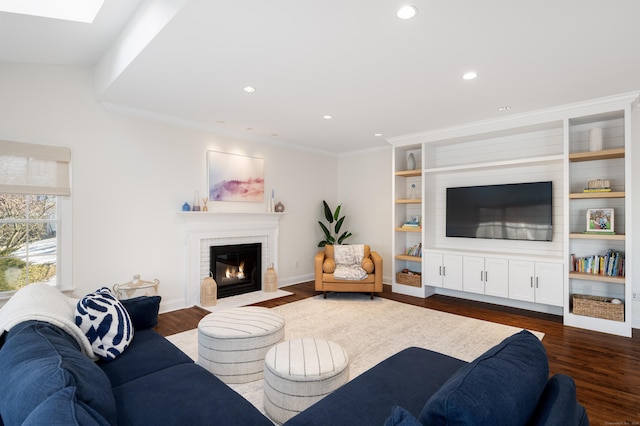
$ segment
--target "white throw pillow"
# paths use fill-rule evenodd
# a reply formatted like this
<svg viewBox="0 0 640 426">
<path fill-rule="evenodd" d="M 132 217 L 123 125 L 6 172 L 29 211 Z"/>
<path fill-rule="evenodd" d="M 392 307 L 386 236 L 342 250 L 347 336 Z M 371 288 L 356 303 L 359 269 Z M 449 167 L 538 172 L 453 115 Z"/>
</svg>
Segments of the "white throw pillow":
<svg viewBox="0 0 640 426">
<path fill-rule="evenodd" d="M 133 339 L 134 330 L 128 313 L 122 304 L 106 286 L 94 292 L 77 301 L 75 322 L 85 334 L 90 342 L 95 355 L 105 360 L 113 360 L 124 351 Z"/>
</svg>

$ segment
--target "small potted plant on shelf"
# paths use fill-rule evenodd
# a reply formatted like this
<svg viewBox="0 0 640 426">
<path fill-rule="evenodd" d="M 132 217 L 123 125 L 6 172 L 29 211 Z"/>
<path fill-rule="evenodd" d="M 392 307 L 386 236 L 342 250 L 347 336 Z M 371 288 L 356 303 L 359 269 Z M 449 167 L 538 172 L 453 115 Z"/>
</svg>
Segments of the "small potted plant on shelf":
<svg viewBox="0 0 640 426">
<path fill-rule="evenodd" d="M 329 225 L 325 225 L 323 222 L 319 221 L 318 222 L 326 238 L 318 243 L 318 247 L 323 247 L 328 244 L 332 245 L 337 244 L 342 244 L 344 240 L 345 240 L 352 235 L 349 231 L 345 231 L 340 235 L 340 230 L 344 222 L 345 216 L 340 217 L 341 204 L 337 206 L 335 212 L 332 211 L 327 202 L 323 200 L 324 216 Z"/>
</svg>

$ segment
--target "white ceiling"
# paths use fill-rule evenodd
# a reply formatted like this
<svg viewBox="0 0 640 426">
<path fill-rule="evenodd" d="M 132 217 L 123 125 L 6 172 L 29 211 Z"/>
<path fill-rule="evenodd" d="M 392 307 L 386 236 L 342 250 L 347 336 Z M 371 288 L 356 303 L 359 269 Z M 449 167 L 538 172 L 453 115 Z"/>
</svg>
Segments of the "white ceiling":
<svg viewBox="0 0 640 426">
<path fill-rule="evenodd" d="M 94 67 L 97 78 L 96 98 L 112 109 L 170 119 L 250 139 L 268 140 L 331 153 L 339 153 L 386 146 L 386 138 L 640 90 L 640 0 L 552 0 L 522 1 L 506 0 L 410 1 L 420 9 L 414 20 L 402 21 L 394 15 L 405 0 L 272 0 L 221 1 L 217 0 L 106 0 L 94 24 L 81 24 L 0 12 L 0 61 L 74 65 Z M 480 77 L 471 81 L 461 80 L 462 73 L 475 69 Z M 249 84 L 258 90 L 250 94 L 241 90 Z M 500 112 L 498 107 L 509 105 L 510 111 Z M 322 119 L 325 114 L 333 115 L 333 120 Z"/>
</svg>

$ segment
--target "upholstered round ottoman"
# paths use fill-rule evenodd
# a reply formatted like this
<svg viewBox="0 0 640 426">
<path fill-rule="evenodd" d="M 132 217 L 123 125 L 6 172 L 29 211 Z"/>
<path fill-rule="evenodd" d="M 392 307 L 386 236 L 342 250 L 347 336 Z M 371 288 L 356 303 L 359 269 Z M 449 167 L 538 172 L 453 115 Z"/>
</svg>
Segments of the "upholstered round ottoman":
<svg viewBox="0 0 640 426">
<path fill-rule="evenodd" d="M 347 382 L 349 377 L 348 356 L 344 349 L 335 342 L 314 338 L 302 338 L 289 340 L 274 346 L 266 354 L 264 364 L 264 407 L 267 414 L 276 422 L 283 423 L 298 413 L 307 408 Z"/>
<path fill-rule="evenodd" d="M 284 318 L 276 312 L 270 309 L 262 307 L 239 307 L 232 308 L 209 314 L 200 321 L 198 327 L 198 364 L 206 368 L 226 383 L 245 383 L 263 378 L 264 357 L 270 348 L 284 339 Z"/>
</svg>

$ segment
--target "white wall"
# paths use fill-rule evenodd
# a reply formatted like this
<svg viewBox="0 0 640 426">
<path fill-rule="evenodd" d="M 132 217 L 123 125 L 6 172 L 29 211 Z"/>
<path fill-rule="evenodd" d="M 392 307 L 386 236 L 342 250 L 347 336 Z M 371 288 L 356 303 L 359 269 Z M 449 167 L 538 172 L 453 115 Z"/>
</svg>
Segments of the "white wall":
<svg viewBox="0 0 640 426">
<path fill-rule="evenodd" d="M 321 234 L 316 221 L 321 218 L 321 200 L 336 201 L 338 160 L 331 156 L 290 149 L 281 145 L 254 142 L 171 124 L 106 111 L 94 98 L 91 71 L 81 68 L 0 63 L 0 139 L 64 146 L 72 148 L 73 262 L 72 276 L 75 296 L 80 296 L 101 287 L 130 281 L 133 274 L 140 273 L 143 279 L 159 278 L 164 310 L 184 306 L 186 269 L 183 226 L 176 214 L 185 201 L 192 202 L 194 190 L 206 193 L 206 150 L 215 150 L 265 158 L 265 186 L 268 191 L 275 189 L 277 199 L 287 206 L 280 224 L 278 279 L 280 286 L 312 279 L 314 257 Z M 210 211 L 266 211 L 266 203 L 209 203 Z M 294 269 L 294 260 L 299 260 L 299 267 Z"/>
<path fill-rule="evenodd" d="M 345 242 L 353 244 L 360 243 L 369 245 L 383 257 L 383 279 L 385 283 L 390 283 L 392 274 L 392 256 L 391 249 L 392 227 L 391 214 L 392 210 L 391 199 L 391 189 L 392 177 L 391 173 L 392 151 L 390 146 L 387 148 L 341 155 L 338 161 L 338 202 L 343 204 L 342 211 L 346 216 L 345 223 L 342 229 L 349 230 L 354 235 Z"/>
</svg>

